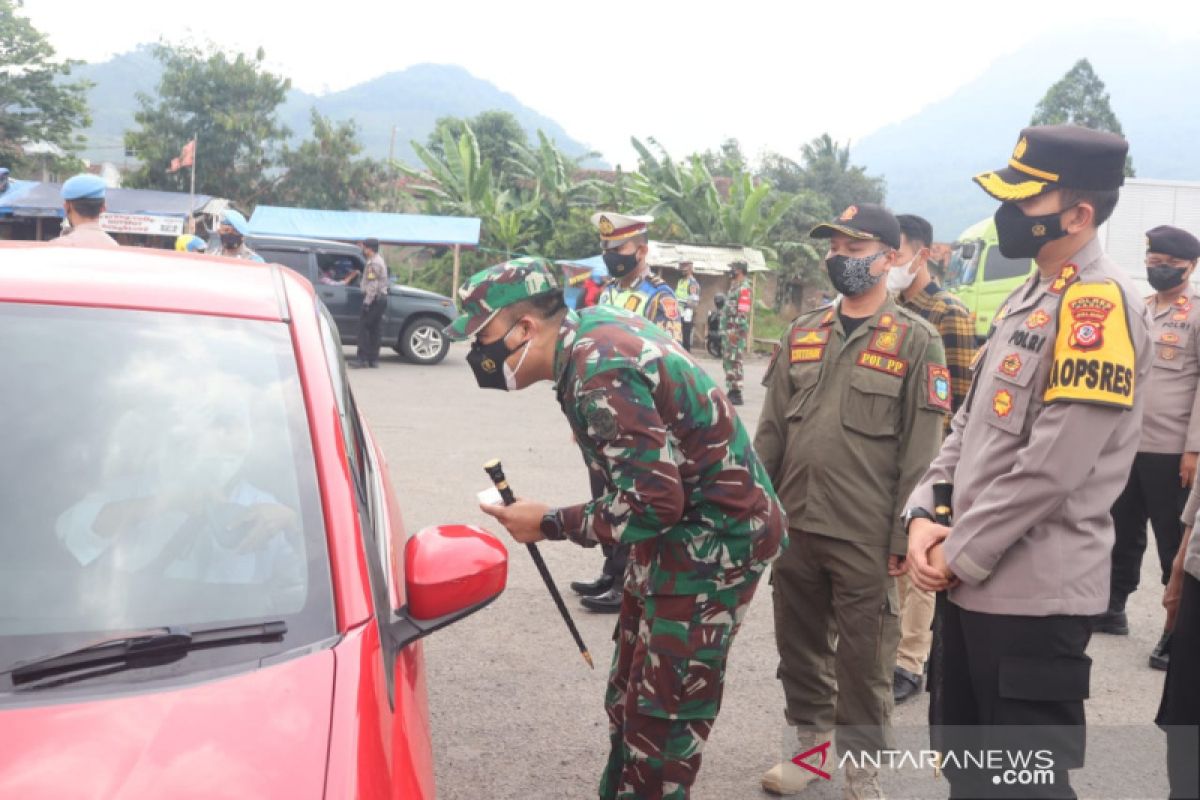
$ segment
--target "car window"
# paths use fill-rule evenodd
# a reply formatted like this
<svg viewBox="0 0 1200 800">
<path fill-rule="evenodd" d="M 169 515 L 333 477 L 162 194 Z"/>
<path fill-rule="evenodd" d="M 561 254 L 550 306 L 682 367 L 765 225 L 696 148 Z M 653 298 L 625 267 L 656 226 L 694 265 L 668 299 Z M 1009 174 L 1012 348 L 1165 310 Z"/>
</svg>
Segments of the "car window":
<svg viewBox="0 0 1200 800">
<path fill-rule="evenodd" d="M 1032 260 L 1028 258 L 1010 259 L 1003 255 L 998 246 L 994 245 L 987 250 L 987 259 L 984 271 L 984 280 L 988 281 L 1001 280 L 1028 275 L 1032 268 Z"/>
<path fill-rule="evenodd" d="M 281 264 L 299 273 L 307 278 L 311 267 L 310 254 L 305 251 L 301 251 L 281 249 L 275 249 L 268 247 L 261 247 L 255 251 L 267 261 Z"/>
<path fill-rule="evenodd" d="M 366 265 L 362 258 L 356 255 L 347 253 L 317 253 L 317 259 L 319 274 L 327 274 L 338 282 L 349 280 L 346 285 L 358 286 L 361 280 L 363 267 Z"/>
<path fill-rule="evenodd" d="M 8 376 L 0 401 L 6 431 L 0 469 L 0 672 L 16 663 L 125 631 L 172 626 L 203 628 L 280 618 L 289 626 L 283 642 L 269 645 L 279 652 L 329 637 L 335 633 L 330 569 L 312 445 L 288 327 L 284 323 L 141 311 L 0 304 L 0 374 Z M 221 663 L 216 649 L 187 658 L 181 665 Z"/>
<path fill-rule="evenodd" d="M 339 413 L 342 435 L 355 481 L 356 487 L 361 495 L 365 493 L 365 488 L 360 438 L 355 429 L 353 404 L 346 375 L 346 369 L 342 346 L 336 325 L 325 306 L 318 303 L 318 321 L 327 364 L 332 379 L 335 398 Z"/>
</svg>

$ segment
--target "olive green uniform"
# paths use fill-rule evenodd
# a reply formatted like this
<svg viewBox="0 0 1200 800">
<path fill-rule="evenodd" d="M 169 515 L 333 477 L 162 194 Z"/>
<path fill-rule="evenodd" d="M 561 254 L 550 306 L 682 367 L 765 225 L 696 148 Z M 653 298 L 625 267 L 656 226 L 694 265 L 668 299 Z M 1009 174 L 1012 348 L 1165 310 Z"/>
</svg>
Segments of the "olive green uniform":
<svg viewBox="0 0 1200 800">
<path fill-rule="evenodd" d="M 788 723 L 824 732 L 839 726 L 840 749 L 873 751 L 891 746 L 892 671 L 899 634 L 896 582 L 887 574 L 888 554 L 905 554 L 907 544 L 900 518 L 907 497 L 938 450 L 942 436 L 942 415 L 950 409 L 950 380 L 939 335 L 927 322 L 889 299 L 875 314 L 847 335 L 834 305 L 798 317 L 784 337 L 764 381 L 768 395 L 754 444 L 787 511 L 792 545 L 773 567 L 776 634 Z"/>
</svg>

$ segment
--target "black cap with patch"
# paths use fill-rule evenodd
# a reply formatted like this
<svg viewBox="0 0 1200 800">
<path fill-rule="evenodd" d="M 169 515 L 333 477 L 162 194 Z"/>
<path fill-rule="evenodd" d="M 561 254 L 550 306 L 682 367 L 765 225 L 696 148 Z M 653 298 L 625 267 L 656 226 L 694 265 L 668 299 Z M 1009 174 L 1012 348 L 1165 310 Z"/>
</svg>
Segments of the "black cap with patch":
<svg viewBox="0 0 1200 800">
<path fill-rule="evenodd" d="M 898 222 L 893 214 L 881 205 L 869 203 L 848 206 L 834 222 L 818 224 L 810 232 L 810 238 L 830 238 L 837 232 L 853 238 L 867 240 L 878 240 L 893 248 L 899 248 L 901 244 L 901 230 Z"/>
<path fill-rule="evenodd" d="M 1128 144 L 1126 140 L 1115 134 L 1072 125 L 1054 125 L 1024 128 L 1007 167 L 975 176 L 974 180 L 991 196 L 1000 201 L 1017 201 L 1031 198 L 1056 188 L 1091 190 L 1115 190 L 1123 185 Z"/>
<path fill-rule="evenodd" d="M 1176 227 L 1164 225 L 1153 228 L 1146 232 L 1147 242 L 1147 252 L 1157 253 L 1184 260 L 1195 260 L 1200 258 L 1200 240 L 1186 231 Z"/>
</svg>

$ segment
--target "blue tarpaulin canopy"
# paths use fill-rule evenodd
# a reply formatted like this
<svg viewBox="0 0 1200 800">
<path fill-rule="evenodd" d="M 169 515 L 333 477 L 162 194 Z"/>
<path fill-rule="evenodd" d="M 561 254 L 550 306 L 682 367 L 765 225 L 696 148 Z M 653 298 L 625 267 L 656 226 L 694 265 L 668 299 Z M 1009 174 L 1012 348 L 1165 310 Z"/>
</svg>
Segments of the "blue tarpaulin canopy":
<svg viewBox="0 0 1200 800">
<path fill-rule="evenodd" d="M 450 217 L 355 211 L 335 211 L 267 206 L 258 206 L 249 221 L 250 233 L 261 235 L 287 236 L 357 242 L 369 238 L 376 238 L 382 243 L 401 245 L 453 246 L 476 247 L 479 243 L 481 222 L 479 218 Z"/>
<path fill-rule="evenodd" d="M 181 193 L 133 189 L 107 189 L 106 194 L 106 208 L 109 213 L 178 217 L 185 218 L 205 207 L 212 198 L 206 195 L 196 195 L 189 199 L 189 195 Z M 61 196 L 61 184 L 45 182 L 11 181 L 9 191 L 0 196 L 0 215 L 19 217 L 44 217 L 61 218 L 63 214 L 63 202 Z"/>
</svg>

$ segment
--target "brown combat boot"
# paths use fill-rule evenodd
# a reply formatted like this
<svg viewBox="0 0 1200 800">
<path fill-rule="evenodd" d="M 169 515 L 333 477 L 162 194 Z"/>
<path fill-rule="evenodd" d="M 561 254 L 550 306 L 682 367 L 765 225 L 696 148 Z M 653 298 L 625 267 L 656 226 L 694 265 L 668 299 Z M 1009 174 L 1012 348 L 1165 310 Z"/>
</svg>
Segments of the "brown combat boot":
<svg viewBox="0 0 1200 800">
<path fill-rule="evenodd" d="M 795 795 L 800 793 L 812 782 L 821 778 L 816 772 L 798 765 L 792 761 L 783 761 L 773 767 L 764 774 L 761 780 L 762 788 L 766 791 L 778 795 Z M 807 752 L 821 744 L 832 740 L 832 733 L 798 732 L 798 754 Z M 832 744 L 827 751 L 828 754 L 823 765 L 820 751 L 813 753 L 802 760 L 807 764 L 828 774 L 832 774 L 836 762 Z"/>
</svg>

